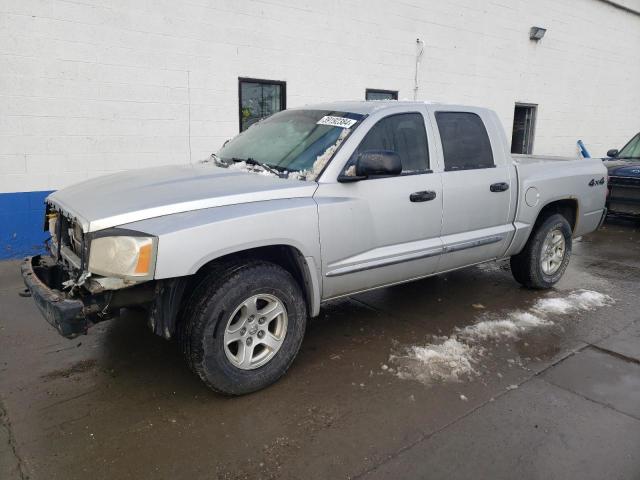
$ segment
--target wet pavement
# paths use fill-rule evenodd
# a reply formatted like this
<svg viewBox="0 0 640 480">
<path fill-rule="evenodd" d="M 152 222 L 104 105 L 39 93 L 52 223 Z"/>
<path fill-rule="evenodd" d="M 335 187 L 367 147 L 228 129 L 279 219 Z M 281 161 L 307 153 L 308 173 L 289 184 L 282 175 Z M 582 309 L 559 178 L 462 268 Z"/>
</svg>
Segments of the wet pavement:
<svg viewBox="0 0 640 480">
<path fill-rule="evenodd" d="M 167 478 L 211 479 L 296 478 L 514 478 L 640 478 L 640 234 L 637 224 L 618 221 L 574 244 L 574 254 L 565 277 L 552 292 L 531 291 L 518 287 L 505 264 L 488 264 L 325 304 L 321 316 L 311 322 L 299 356 L 287 375 L 271 388 L 241 398 L 226 398 L 208 391 L 188 370 L 175 344 L 154 336 L 136 311 L 94 327 L 89 334 L 70 341 L 59 337 L 43 320 L 31 300 L 16 295 L 21 286 L 17 262 L 0 262 L 0 479 Z M 542 324 L 510 333 L 474 339 L 470 374 L 430 381 L 409 375 L 399 378 L 394 357 L 418 347 L 442 343 L 445 338 L 456 338 L 482 320 L 510 319 L 517 311 L 541 315 Z M 586 289 L 612 298 L 610 303 L 539 314 L 540 300 L 563 300 Z M 413 374 L 422 364 L 413 362 Z"/>
</svg>

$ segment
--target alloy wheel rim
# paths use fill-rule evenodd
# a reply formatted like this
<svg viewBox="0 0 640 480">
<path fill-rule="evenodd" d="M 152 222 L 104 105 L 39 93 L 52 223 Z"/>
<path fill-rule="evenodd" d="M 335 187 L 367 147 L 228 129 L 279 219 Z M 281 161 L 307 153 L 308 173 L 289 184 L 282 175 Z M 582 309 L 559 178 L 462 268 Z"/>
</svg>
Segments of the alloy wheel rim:
<svg viewBox="0 0 640 480">
<path fill-rule="evenodd" d="M 541 259 L 541 267 L 544 274 L 549 275 L 555 274 L 560 268 L 563 262 L 566 250 L 566 243 L 564 235 L 559 229 L 554 229 L 548 233 L 543 243 Z"/>
<path fill-rule="evenodd" d="M 271 361 L 280 349 L 286 336 L 288 321 L 286 310 L 282 301 L 274 295 L 266 294 L 258 294 L 250 297 L 244 301 L 235 309 L 227 322 L 224 333 L 224 349 L 227 359 L 236 367 L 243 370 L 251 370 L 262 366 Z"/>
</svg>

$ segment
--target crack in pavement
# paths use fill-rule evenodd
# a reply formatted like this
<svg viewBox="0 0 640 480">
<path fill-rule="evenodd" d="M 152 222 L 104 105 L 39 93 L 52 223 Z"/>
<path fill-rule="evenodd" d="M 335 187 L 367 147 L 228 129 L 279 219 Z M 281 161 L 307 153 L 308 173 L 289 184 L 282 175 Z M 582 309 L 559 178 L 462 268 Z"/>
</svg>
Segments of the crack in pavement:
<svg viewBox="0 0 640 480">
<path fill-rule="evenodd" d="M 17 469 L 16 469 L 20 479 L 25 480 L 29 479 L 25 463 L 18 453 L 15 438 L 11 426 L 10 420 L 2 402 L 0 400 L 0 429 L 6 430 L 7 443 L 9 450 L 9 454 L 14 458 Z M 0 447 L 4 449 L 6 447 Z"/>
<path fill-rule="evenodd" d="M 440 433 L 501 397 L 510 393 L 512 390 L 504 390 L 495 395 L 473 408 L 439 428 L 427 433 L 423 433 L 418 439 L 389 454 L 385 459 L 377 463 L 371 467 L 361 472 L 349 477 L 352 480 L 363 478 L 367 475 L 414 447 Z M 559 358 L 542 369 L 534 373 L 516 385 L 519 387 L 541 375 L 546 371 L 572 356 L 591 346 L 584 343 L 582 345 L 567 352 Z"/>
</svg>

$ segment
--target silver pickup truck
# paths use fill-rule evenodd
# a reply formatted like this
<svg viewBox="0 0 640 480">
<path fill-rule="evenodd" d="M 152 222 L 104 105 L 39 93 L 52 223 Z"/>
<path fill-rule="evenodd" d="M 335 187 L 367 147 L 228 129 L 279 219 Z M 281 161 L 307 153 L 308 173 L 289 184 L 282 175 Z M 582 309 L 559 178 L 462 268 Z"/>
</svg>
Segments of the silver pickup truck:
<svg viewBox="0 0 640 480">
<path fill-rule="evenodd" d="M 250 127 L 201 164 L 128 171 L 90 180 L 52 193 L 46 201 L 45 229 L 50 232 L 49 255 L 29 258 L 21 265 L 24 281 L 45 318 L 67 338 L 86 332 L 90 325 L 118 314 L 122 307 L 144 306 L 151 330 L 165 338 L 177 337 L 190 367 L 212 390 L 234 395 L 252 392 L 273 383 L 289 368 L 300 347 L 308 317 L 318 316 L 322 302 L 355 293 L 409 281 L 509 256 L 514 279 L 529 288 L 550 288 L 562 277 L 570 258 L 572 239 L 597 229 L 605 215 L 606 169 L 600 160 L 512 157 L 499 119 L 494 112 L 482 108 L 414 102 L 329 102 L 280 112 Z"/>
</svg>

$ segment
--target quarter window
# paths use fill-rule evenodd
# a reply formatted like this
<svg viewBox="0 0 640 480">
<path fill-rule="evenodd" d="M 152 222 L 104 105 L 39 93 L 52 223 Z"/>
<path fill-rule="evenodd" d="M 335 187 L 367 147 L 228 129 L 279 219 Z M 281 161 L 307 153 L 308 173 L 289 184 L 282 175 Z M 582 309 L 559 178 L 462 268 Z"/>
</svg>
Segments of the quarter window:
<svg viewBox="0 0 640 480">
<path fill-rule="evenodd" d="M 396 152 L 401 158 L 403 170 L 403 174 L 426 172 L 429 168 L 429 156 L 427 139 L 423 116 L 418 113 L 408 113 L 388 116 L 376 123 L 366 135 L 354 153 L 353 162 L 358 154 L 367 150 L 386 150 Z"/>
<path fill-rule="evenodd" d="M 281 81 L 262 80 L 241 78 L 239 80 L 239 111 L 240 131 L 244 131 L 258 121 L 286 108 L 286 83 Z"/>
<path fill-rule="evenodd" d="M 451 171 L 488 168 L 495 167 L 490 142 L 484 123 L 477 114 L 468 112 L 435 112 L 436 119 L 443 148 L 445 171 Z"/>
</svg>

